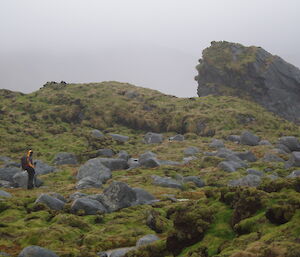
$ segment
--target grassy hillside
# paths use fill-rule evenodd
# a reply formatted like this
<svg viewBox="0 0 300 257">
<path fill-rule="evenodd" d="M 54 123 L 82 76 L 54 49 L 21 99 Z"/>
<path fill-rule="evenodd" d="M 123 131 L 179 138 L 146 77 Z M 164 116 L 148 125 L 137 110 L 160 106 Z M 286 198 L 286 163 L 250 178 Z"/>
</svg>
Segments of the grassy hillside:
<svg viewBox="0 0 300 257">
<path fill-rule="evenodd" d="M 300 255 L 299 239 L 300 235 L 300 178 L 287 180 L 286 176 L 295 169 L 285 169 L 283 163 L 273 162 L 262 162 L 260 158 L 267 152 L 272 151 L 272 146 L 260 145 L 251 147 L 224 140 L 226 148 L 236 151 L 251 150 L 259 160 L 249 164 L 249 168 L 265 171 L 266 175 L 277 173 L 279 178 L 273 181 L 265 176 L 259 188 L 238 187 L 234 188 L 226 186 L 229 180 L 239 178 L 247 174 L 245 167 L 230 173 L 219 169 L 218 164 L 222 159 L 215 156 L 206 156 L 204 152 L 213 150 L 209 145 L 213 138 L 223 138 L 231 134 L 239 134 L 246 129 L 250 130 L 273 143 L 282 135 L 299 135 L 299 127 L 273 115 L 252 102 L 243 101 L 233 97 L 208 97 L 184 99 L 166 95 L 156 91 L 115 82 L 105 82 L 89 84 L 59 84 L 49 83 L 36 92 L 26 95 L 5 90 L 0 90 L 0 155 L 8 156 L 17 161 L 26 149 L 33 148 L 35 152 L 35 157 L 51 164 L 54 154 L 62 151 L 73 152 L 78 156 L 81 163 L 92 157 L 97 149 L 107 147 L 116 151 L 125 150 L 135 157 L 149 149 L 157 154 L 159 159 L 181 161 L 184 156 L 183 151 L 186 147 L 195 146 L 202 150 L 194 161 L 180 166 L 162 166 L 154 168 L 138 168 L 130 170 L 113 171 L 113 177 L 100 189 L 84 189 L 79 191 L 90 194 L 100 193 L 113 181 L 126 182 L 129 186 L 142 188 L 153 194 L 160 201 L 150 205 L 141 205 L 123 209 L 114 213 L 82 216 L 70 213 L 71 200 L 62 211 L 53 211 L 43 205 L 34 205 L 35 200 L 41 193 L 56 192 L 66 197 L 75 192 L 76 175 L 80 165 L 66 165 L 58 167 L 58 172 L 40 176 L 45 186 L 29 191 L 20 188 L 2 189 L 11 193 L 13 197 L 0 201 L 0 250 L 15 256 L 25 247 L 31 245 L 38 245 L 54 251 L 61 257 L 95 257 L 97 252 L 122 247 L 134 246 L 137 240 L 147 234 L 157 234 L 161 240 L 126 254 L 127 257 L 195 256 L 210 257 L 214 256 L 223 257 L 295 257 Z M 154 186 L 150 175 L 168 176 L 174 178 L 179 175 L 183 176 L 198 175 L 207 185 L 199 189 L 192 183 L 185 184 L 183 190 Z M 161 144 L 146 145 L 142 141 L 143 136 L 147 131 L 162 132 L 166 140 Z M 110 138 L 109 133 L 117 133 L 130 136 L 129 142 L 119 143 Z M 145 223 L 150 212 L 155 216 L 158 232 L 153 231 Z M 185 134 L 186 140 L 182 142 L 169 142 L 167 137 L 176 133 Z M 91 129 L 99 129 L 106 135 L 103 139 L 92 138 Z M 172 202 L 168 194 L 185 201 Z"/>
</svg>

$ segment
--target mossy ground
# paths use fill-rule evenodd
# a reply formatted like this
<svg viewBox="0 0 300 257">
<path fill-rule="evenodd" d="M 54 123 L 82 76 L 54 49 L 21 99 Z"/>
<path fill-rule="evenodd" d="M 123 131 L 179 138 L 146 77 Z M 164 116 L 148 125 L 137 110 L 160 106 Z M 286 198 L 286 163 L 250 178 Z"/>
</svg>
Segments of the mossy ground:
<svg viewBox="0 0 300 257">
<path fill-rule="evenodd" d="M 27 148 L 34 148 L 36 158 L 50 163 L 57 152 L 65 151 L 74 152 L 82 163 L 93 155 L 97 149 L 105 147 L 118 151 L 125 150 L 135 157 L 144 152 L 150 150 L 157 154 L 159 159 L 181 161 L 184 156 L 183 149 L 189 146 L 197 146 L 203 151 L 197 155 L 198 159 L 188 164 L 173 167 L 139 168 L 128 171 L 113 171 L 113 177 L 107 184 L 114 180 L 127 182 L 131 187 L 139 187 L 147 190 L 161 201 L 150 206 L 145 205 L 128 208 L 110 214 L 100 215 L 77 216 L 70 213 L 70 202 L 63 211 L 53 211 L 43 206 L 35 207 L 33 203 L 41 193 L 56 192 L 66 197 L 75 192 L 76 174 L 79 166 L 61 166 L 57 172 L 41 176 L 45 183 L 43 187 L 29 191 L 22 189 L 7 189 L 14 197 L 0 201 L 0 250 L 16 256 L 24 247 L 34 244 L 54 250 L 60 257 L 75 256 L 95 256 L 98 251 L 135 245 L 137 239 L 147 234 L 155 233 L 146 224 L 146 219 L 149 212 L 155 210 L 161 217 L 163 229 L 158 235 L 162 240 L 127 256 L 171 256 L 171 252 L 167 249 L 167 240 L 174 231 L 174 216 L 168 215 L 177 205 L 179 210 L 186 202 L 172 203 L 164 194 L 172 194 L 179 199 L 186 199 L 191 206 L 189 216 L 193 219 L 193 209 L 207 207 L 213 213 L 202 239 L 182 250 L 179 256 L 279 256 L 297 257 L 300 233 L 299 214 L 299 181 L 284 179 L 292 170 L 285 170 L 281 164 L 256 161 L 250 167 L 262 170 L 268 168 L 282 177 L 276 182 L 265 179 L 259 189 L 251 193 L 263 192 L 264 200 L 255 212 L 233 225 L 232 221 L 237 205 L 231 204 L 235 196 L 252 197 L 232 191 L 227 193 L 227 202 L 222 199 L 223 191 L 219 187 L 227 184 L 228 180 L 238 178 L 246 174 L 245 168 L 229 174 L 216 168 L 221 158 L 204 156 L 203 152 L 214 150 L 209 147 L 211 139 L 206 132 L 214 129 L 216 138 L 223 138 L 230 134 L 239 134 L 246 128 L 274 143 L 280 135 L 297 135 L 300 128 L 273 115 L 253 103 L 230 97 L 211 97 L 184 99 L 168 96 L 155 91 L 114 82 L 84 85 L 77 84 L 63 85 L 49 85 L 34 93 L 26 95 L 4 91 L 0 93 L 0 136 L 0 154 L 18 160 Z M 151 175 L 175 177 L 177 173 L 183 176 L 198 175 L 206 182 L 207 186 L 200 189 L 191 183 L 186 185 L 183 190 L 159 187 L 152 185 Z M 260 159 L 266 152 L 272 150 L 270 146 L 248 147 L 226 141 L 226 147 L 236 151 L 250 150 Z M 142 142 L 143 135 L 149 131 L 163 132 L 165 139 L 161 145 L 147 145 Z M 274 224 L 268 219 L 266 214 L 270 209 L 286 216 L 287 220 L 284 224 Z M 117 133 L 129 136 L 130 140 L 125 143 L 114 142 L 107 134 Z M 169 142 L 167 138 L 176 133 L 185 133 L 186 140 L 182 142 Z M 104 139 L 98 140 L 91 138 L 91 129 L 99 129 L 106 134 Z M 251 115 L 256 118 L 249 123 L 241 123 L 240 115 Z M 140 95 L 132 100 L 124 95 L 129 91 L 135 91 Z M 86 189 L 81 191 L 85 193 L 101 193 L 103 189 Z M 277 205 L 289 207 L 278 209 Z M 290 207 L 295 211 L 291 214 Z"/>
</svg>

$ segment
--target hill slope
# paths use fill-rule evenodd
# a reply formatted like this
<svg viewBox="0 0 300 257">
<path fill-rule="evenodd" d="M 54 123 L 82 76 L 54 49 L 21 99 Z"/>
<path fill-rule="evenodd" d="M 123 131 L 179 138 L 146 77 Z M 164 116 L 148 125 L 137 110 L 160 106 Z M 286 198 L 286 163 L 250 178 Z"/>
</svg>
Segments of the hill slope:
<svg viewBox="0 0 300 257">
<path fill-rule="evenodd" d="M 246 47 L 240 44 L 224 42 L 212 42 L 211 46 L 207 48 L 203 51 L 203 56 L 197 68 L 198 72 L 196 79 L 198 82 L 198 96 L 205 96 L 210 94 L 236 96 L 256 102 L 270 111 L 291 121 L 300 123 L 300 70 L 296 67 L 286 62 L 281 58 L 271 54 L 259 47 Z"/>
</svg>

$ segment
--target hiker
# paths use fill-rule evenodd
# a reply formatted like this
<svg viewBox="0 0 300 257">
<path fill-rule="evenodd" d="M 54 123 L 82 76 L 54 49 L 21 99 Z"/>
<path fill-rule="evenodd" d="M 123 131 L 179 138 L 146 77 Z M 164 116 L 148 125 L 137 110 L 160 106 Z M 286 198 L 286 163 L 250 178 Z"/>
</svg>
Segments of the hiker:
<svg viewBox="0 0 300 257">
<path fill-rule="evenodd" d="M 26 155 L 23 156 L 21 160 L 22 168 L 22 169 L 27 171 L 28 175 L 28 180 L 27 189 L 33 189 L 34 185 L 33 181 L 34 181 L 35 172 L 34 167 L 35 169 L 32 158 L 33 152 L 32 150 L 29 150 Z"/>
</svg>

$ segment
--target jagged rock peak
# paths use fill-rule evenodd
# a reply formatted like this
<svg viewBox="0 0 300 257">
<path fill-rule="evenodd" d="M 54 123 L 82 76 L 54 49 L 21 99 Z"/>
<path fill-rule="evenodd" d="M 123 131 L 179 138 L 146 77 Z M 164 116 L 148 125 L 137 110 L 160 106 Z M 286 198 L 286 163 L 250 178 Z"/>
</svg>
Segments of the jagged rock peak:
<svg viewBox="0 0 300 257">
<path fill-rule="evenodd" d="M 210 47 L 204 49 L 202 59 L 199 59 L 199 63 L 196 67 L 198 74 L 195 78 L 198 83 L 198 96 L 217 95 L 226 95 L 239 97 L 256 102 L 264 107 L 268 110 L 288 120 L 298 123 L 300 123 L 300 70 L 296 67 L 288 63 L 278 56 L 271 54 L 260 47 L 251 46 L 247 47 L 240 44 L 223 41 L 219 42 L 213 41 Z"/>
</svg>

